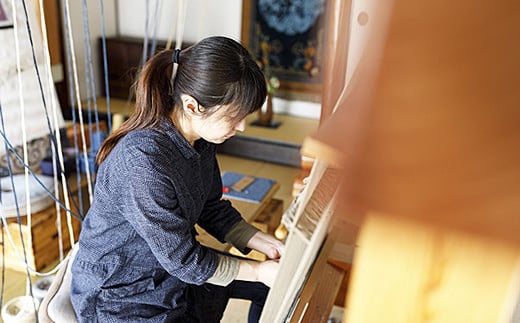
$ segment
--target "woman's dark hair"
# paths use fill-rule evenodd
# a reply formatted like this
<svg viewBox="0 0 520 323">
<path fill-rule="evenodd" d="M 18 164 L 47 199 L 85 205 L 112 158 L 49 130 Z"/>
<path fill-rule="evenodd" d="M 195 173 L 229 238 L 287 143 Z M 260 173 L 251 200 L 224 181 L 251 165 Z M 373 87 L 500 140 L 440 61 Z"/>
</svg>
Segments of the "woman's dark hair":
<svg viewBox="0 0 520 323">
<path fill-rule="evenodd" d="M 181 94 L 186 94 L 195 98 L 208 114 L 213 113 L 216 106 L 229 105 L 229 119 L 238 121 L 261 108 L 267 94 L 265 78 L 262 72 L 247 50 L 239 43 L 229 38 L 218 36 L 206 38 L 195 44 L 181 51 L 178 57 L 178 65 L 176 74 L 172 84 L 171 73 L 172 75 L 174 50 L 163 50 L 152 57 L 144 66 L 135 85 L 136 102 L 134 112 L 127 121 L 104 141 L 97 155 L 97 164 L 103 161 L 120 139 L 132 130 L 156 127 L 162 119 L 169 119 L 174 107 L 182 107 Z"/>
</svg>

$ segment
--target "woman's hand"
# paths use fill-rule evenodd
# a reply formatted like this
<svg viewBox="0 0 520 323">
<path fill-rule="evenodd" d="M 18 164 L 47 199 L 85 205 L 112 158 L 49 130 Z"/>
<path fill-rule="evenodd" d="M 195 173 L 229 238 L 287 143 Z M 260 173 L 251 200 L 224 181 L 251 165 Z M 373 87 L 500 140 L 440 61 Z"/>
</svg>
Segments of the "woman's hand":
<svg viewBox="0 0 520 323">
<path fill-rule="evenodd" d="M 252 249 L 256 250 L 264 254 L 271 259 L 278 259 L 284 254 L 285 248 L 284 244 L 273 236 L 263 232 L 259 231 L 248 241 L 247 246 Z"/>
<path fill-rule="evenodd" d="M 279 262 L 272 260 L 263 261 L 245 260 L 240 260 L 239 265 L 239 271 L 237 276 L 235 279 L 239 280 L 250 281 L 256 281 L 261 282 L 268 286 L 268 287 L 272 287 L 273 284 L 279 269 Z"/>
</svg>

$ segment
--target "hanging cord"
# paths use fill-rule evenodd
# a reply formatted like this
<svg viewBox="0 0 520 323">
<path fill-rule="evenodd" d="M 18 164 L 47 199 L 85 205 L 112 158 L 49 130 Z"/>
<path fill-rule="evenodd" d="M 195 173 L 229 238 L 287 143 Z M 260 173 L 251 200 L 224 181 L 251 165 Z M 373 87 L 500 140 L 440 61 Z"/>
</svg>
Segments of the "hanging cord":
<svg viewBox="0 0 520 323">
<path fill-rule="evenodd" d="M 27 260 L 26 248 L 25 248 L 21 226 L 21 222 L 18 205 L 17 197 L 15 191 L 12 175 L 12 169 L 7 144 L 5 141 L 6 160 L 9 174 L 11 177 L 11 182 L 13 189 L 14 198 L 16 205 L 17 216 L 17 220 L 23 252 L 22 260 Z M 0 101 L 0 120 L 3 131 L 5 129 L 2 106 Z M 2 300 L 3 298 L 4 283 L 5 271 L 5 266 L 4 264 L 2 272 Z M 2 251 L 3 259 L 5 253 L 4 234 L 4 230 L 2 230 Z M 4 227 L 8 235 L 10 234 L 8 227 L 5 222 L 2 226 Z M 27 280 L 30 280 L 30 276 L 28 268 L 26 269 L 27 276 Z M 2 220 L 4 220 L 3 211 L 1 215 L 2 216 Z M 30 293 L 33 291 L 29 289 Z M 0 307 L 1 305 L 4 303 L 0 303 Z M 13 23 L 16 24 L 16 22 Z"/>
<path fill-rule="evenodd" d="M 9 151 L 9 143 L 4 136 L 4 144 L 6 156 L 6 162 L 11 182 L 11 186 L 13 194 L 14 201 L 16 206 L 17 220 L 20 237 L 23 253 L 23 262 L 27 263 L 27 256 L 25 244 L 25 241 L 23 237 L 20 212 L 19 208 L 18 197 L 16 193 L 16 189 L 13 176 L 10 156 Z M 0 119 L 2 130 L 2 134 L 6 133 L 5 132 L 5 125 L 3 115 L 3 111 L 0 104 Z M 7 233 L 9 237 L 10 233 L 2 210 L 1 216 Z M 30 275 L 29 270 L 30 269 L 26 268 L 27 278 L 30 282 Z M 14 19 L 14 24 L 16 27 L 16 19 Z M 15 9 L 12 10 L 16 13 Z M 13 14 L 14 18 L 16 16 Z M 31 233 L 29 230 L 29 235 Z"/>
<path fill-rule="evenodd" d="M 4 300 L 5 284 L 5 270 L 6 266 L 4 265 L 2 267 L 1 279 L 0 298 L 0 308 L 4 303 L 3 298 Z M 6 264 L 5 263 L 5 238 L 3 221 L 0 227 L 1 231 L 1 235 L 2 241 L 1 239 L 2 247 L 2 264 Z M 0 105 L 0 110 L 1 108 L 1 103 Z"/>
<path fill-rule="evenodd" d="M 9 153 L 6 148 L 6 158 L 8 169 L 9 174 L 11 181 L 12 191 L 16 207 L 17 220 L 19 236 L 23 252 L 23 256 L 20 257 L 23 262 L 27 263 L 27 252 L 24 239 L 23 234 L 20 211 L 13 176 Z M 25 267 L 26 277 L 26 295 L 33 295 L 30 272 L 28 266 Z M 29 212 L 27 215 L 28 229 L 28 244 L 32 246 L 31 232 L 29 224 L 30 214 Z M 9 230 L 2 210 L 1 214 L 2 220 L 6 229 L 7 234 L 12 241 L 12 237 L 10 237 L 10 230 Z M 0 109 L 0 115 L 2 130 L 5 131 L 5 125 L 2 112 Z M 30 204 L 30 195 L 26 195 L 27 203 Z M 27 186 L 28 181 L 27 170 L 25 176 Z M 36 314 L 36 306 L 33 302 L 33 307 Z M 14 20 L 14 24 L 16 27 L 16 17 Z M 13 18 L 17 16 L 13 14 Z M 12 10 L 16 13 L 15 9 Z"/>
<path fill-rule="evenodd" d="M 51 97 L 51 106 L 53 109 L 56 135 L 54 135 L 50 120 L 41 77 L 35 52 L 35 48 L 25 0 L 23 0 L 22 3 L 24 11 L 27 31 L 30 44 L 33 61 L 37 76 L 42 101 L 50 136 L 51 144 L 54 174 L 57 174 L 56 167 L 56 156 L 57 156 L 60 164 L 61 172 L 61 177 L 63 188 L 66 209 L 70 209 L 70 203 L 68 195 L 68 190 L 62 151 L 61 146 L 61 141 L 58 122 L 58 118 L 56 104 L 54 96 L 49 88 L 49 93 Z M 53 84 L 50 62 L 50 57 L 48 48 L 47 33 L 45 21 L 43 1 L 40 1 L 40 8 L 43 40 L 44 52 L 47 69 L 48 80 L 49 84 Z M 31 216 L 30 207 L 28 210 L 28 224 L 30 228 Z M 56 195 L 59 196 L 59 185 L 55 185 L 56 191 Z M 61 215 L 59 211 L 57 211 L 58 221 L 59 223 Z M 61 235 L 61 227 L 59 225 L 58 234 Z M 27 189 L 29 192 L 28 179 L 26 179 Z M 69 225 L 69 231 L 73 228 Z M 57 184 L 57 180 L 55 177 L 55 184 Z M 32 235 L 29 241 L 32 242 Z M 71 231 L 71 236 L 73 236 L 73 231 Z M 28 205 L 30 204 L 30 200 L 28 200 Z M 24 155 L 28 152 L 24 151 Z M 26 196 L 30 196 L 28 192 Z M 70 215 L 66 216 L 70 219 Z M 28 177 L 27 171 L 26 176 Z M 59 210 L 57 205 L 57 210 Z"/>
<path fill-rule="evenodd" d="M 18 160 L 38 184 L 43 188 L 46 193 L 66 211 L 71 213 L 71 215 L 81 221 L 82 217 L 74 213 L 71 209 L 67 209 L 65 205 L 51 192 L 34 172 L 30 168 L 23 160 L 23 159 L 14 148 L 7 138 L 5 133 L 2 129 L 0 132 L 0 137 L 2 137 L 5 143 L 10 151 Z M 3 119 L 3 113 L 2 116 Z"/>
<path fill-rule="evenodd" d="M 83 157 L 85 161 L 85 166 L 86 170 L 90 169 L 87 151 L 83 118 L 82 114 L 81 101 L 79 90 L 79 83 L 78 79 L 77 66 L 75 58 L 74 44 L 72 36 L 70 15 L 69 4 L 69 0 L 64 0 L 65 20 L 66 21 L 65 25 L 68 32 L 66 33 L 68 37 L 69 46 L 71 51 L 71 55 L 74 84 L 76 96 L 76 102 L 78 109 L 78 115 L 80 123 L 80 131 L 82 142 Z M 90 171 L 85 172 L 87 179 L 87 185 L 89 196 L 89 200 L 92 204 L 93 197 L 92 186 L 92 182 L 90 176 Z M 73 240 L 73 237 L 70 238 Z"/>
<path fill-rule="evenodd" d="M 60 167 L 61 184 L 66 208 L 71 210 L 69 195 L 70 190 L 69 189 L 67 179 L 65 175 L 65 166 L 63 158 L 63 153 L 60 129 L 58 122 L 58 109 L 51 85 L 54 84 L 51 71 L 51 60 L 48 45 L 48 40 L 46 20 L 45 16 L 43 0 L 39 0 L 40 16 L 41 29 L 43 37 L 43 49 L 47 70 L 49 92 L 51 99 L 51 106 L 53 114 L 55 135 L 52 138 L 52 131 L 46 107 L 45 109 L 49 130 L 51 137 L 51 144 L 53 166 L 53 170 L 55 186 L 55 196 L 60 196 L 59 186 L 57 177 L 58 171 L 56 163 L 56 158 L 57 156 Z M 60 207 L 59 203 L 55 203 L 56 211 L 56 225 L 58 236 L 59 259 L 62 260 L 64 255 L 63 246 L 63 236 L 62 232 Z M 74 233 L 69 231 L 69 235 L 74 235 Z M 30 35 L 30 26 L 28 29 Z"/>
<path fill-rule="evenodd" d="M 92 50 L 90 40 L 90 33 L 88 17 L 88 9 L 86 0 L 82 0 L 84 38 L 85 61 L 86 71 L 86 82 L 88 106 L 89 125 L 90 141 L 92 144 L 94 141 L 94 136 L 97 136 L 96 141 L 100 143 L 101 136 L 101 132 L 97 101 L 97 96 L 93 69 Z M 94 133 L 92 126 L 90 102 L 94 102 L 94 111 L 96 130 L 98 130 Z M 91 171 L 89 167 L 85 170 L 92 173 L 92 185 L 94 185 L 94 166 Z M 89 89 L 91 89 L 91 97 Z"/>
<path fill-rule="evenodd" d="M 83 5 L 82 7 L 83 13 L 84 42 L 84 44 L 86 55 L 85 54 L 86 59 L 85 64 L 87 73 L 86 74 L 90 75 L 90 78 L 87 78 L 87 90 L 90 86 L 92 96 L 91 97 L 94 104 L 94 111 L 95 123 L 99 132 L 100 126 L 99 113 L 97 103 L 97 96 L 94 76 L 93 63 L 93 56 L 92 51 L 89 23 L 87 2 L 84 0 L 82 1 Z"/>
<path fill-rule="evenodd" d="M 23 84 L 21 72 L 20 53 L 20 48 L 18 36 L 18 21 L 17 17 L 16 4 L 14 0 L 11 1 L 12 7 L 13 27 L 14 31 L 17 73 L 19 92 L 20 105 L 23 148 L 23 156 L 24 164 L 28 164 L 27 139 L 25 120 L 25 108 L 23 90 Z M 25 192 L 27 197 L 26 201 L 27 219 L 27 225 L 30 229 L 32 227 L 31 214 L 30 193 L 28 173 L 28 169 L 25 169 Z M 22 241 L 25 263 L 27 260 L 26 249 L 24 243 L 23 232 L 21 229 L 21 218 L 17 206 L 17 219 L 18 221 L 20 238 Z M 26 280 L 26 294 L 32 294 L 32 288 L 30 282 L 30 274 L 28 268 L 26 271 L 27 275 Z M 32 235 L 29 229 L 27 238 L 28 244 L 32 246 Z M 11 180 L 13 188 L 13 193 L 15 196 L 16 205 L 18 206 L 14 186 L 14 182 L 11 175 Z M 6 155 L 7 160 L 9 160 L 9 155 Z M 12 175 L 11 171 L 8 172 Z"/>
<path fill-rule="evenodd" d="M 109 83 L 108 74 L 107 50 L 106 45 L 105 21 L 104 12 L 104 1 L 100 0 L 100 4 L 101 26 L 102 41 L 103 61 L 104 70 L 105 90 L 105 96 L 106 102 L 108 130 L 108 134 L 112 134 L 112 122 L 111 118 L 110 99 Z"/>
<path fill-rule="evenodd" d="M 154 10 L 153 15 L 153 19 L 150 20 L 150 1 L 148 0 L 146 2 L 145 34 L 145 38 L 144 36 L 143 44 L 142 63 L 139 70 L 144 66 L 148 59 L 154 55 L 157 41 L 156 37 L 157 31 L 157 27 L 159 24 L 160 19 L 159 18 L 159 9 L 161 5 L 160 0 L 155 0 Z M 148 50 L 150 29 L 153 29 L 151 40 L 152 41 L 151 45 L 150 50 Z"/>
<path fill-rule="evenodd" d="M 53 195 L 53 193 L 48 190 L 38 177 L 32 171 L 27 164 L 23 162 L 23 159 L 14 148 L 5 135 L 5 127 L 4 123 L 3 112 L 0 104 L 0 118 L 2 125 L 2 131 L 0 131 L 0 135 L 4 139 L 4 143 L 9 173 L 11 177 L 11 186 L 13 191 L 17 213 L 18 217 L 17 216 L 18 221 L 20 236 L 22 231 L 21 226 L 21 221 L 15 186 L 14 186 L 12 170 L 10 160 L 10 151 L 14 154 L 18 161 L 22 163 L 24 167 L 50 196 L 52 198 L 63 208 L 66 208 L 57 197 Z M 23 236 L 20 237 L 24 254 L 22 256 L 13 240 L 6 221 L 5 216 L 2 211 L 2 222 L 6 230 L 9 239 L 15 252 L 23 263 L 25 263 L 27 270 L 34 274 L 41 275 L 49 275 L 56 272 L 57 268 L 48 273 L 37 272 L 34 268 L 30 267 L 27 262 L 26 251 L 24 243 Z M 81 221 L 81 218 L 70 210 L 66 210 L 72 214 Z"/>
<path fill-rule="evenodd" d="M 153 22 L 153 28 L 152 45 L 149 53 L 149 57 L 152 57 L 154 54 L 156 49 L 157 37 L 156 38 L 157 32 L 157 28 L 160 23 L 159 14 L 159 8 L 161 3 L 160 0 L 156 0 L 155 4 Z"/>
<path fill-rule="evenodd" d="M 181 49 L 183 40 L 185 20 L 187 11 L 187 4 L 185 0 L 179 0 L 177 3 L 178 7 L 177 8 L 177 22 L 175 42 L 175 49 Z M 171 81 L 171 88 L 173 92 L 173 86 L 178 67 L 178 64 L 173 64 L 172 70 Z"/>
<path fill-rule="evenodd" d="M 143 41 L 143 45 L 142 58 L 141 67 L 142 65 L 143 67 L 148 59 L 147 53 L 148 55 L 148 34 L 149 34 L 148 30 L 149 26 L 149 0 L 146 0 L 145 3 L 145 33 Z"/>
<path fill-rule="evenodd" d="M 65 211 L 69 212 L 81 222 L 82 218 L 71 210 L 66 208 L 66 207 L 45 185 L 36 174 L 32 171 L 28 165 L 24 162 L 23 157 L 21 157 L 7 138 L 5 132 L 0 130 L 0 135 L 4 140 L 5 143 L 8 147 L 11 153 L 13 153 L 20 163 L 22 164 L 24 168 L 35 180 L 54 201 L 60 204 L 60 205 Z M 2 116 L 3 118 L 3 113 Z"/>
<path fill-rule="evenodd" d="M 77 195 L 79 203 L 79 213 L 84 215 L 83 204 L 83 189 L 81 183 L 81 175 L 80 152 L 78 141 L 78 122 L 76 114 L 76 105 L 74 83 L 72 69 L 72 57 L 70 41 L 71 37 L 71 29 L 68 24 L 68 19 L 63 18 L 64 23 L 66 60 L 67 66 L 68 86 L 69 101 L 71 105 L 72 122 L 74 153 L 75 168 L 77 191 Z M 62 16 L 66 18 L 67 12 L 65 6 L 62 4 Z"/>
<path fill-rule="evenodd" d="M 166 50 L 169 50 L 173 41 L 173 38 L 175 34 L 176 30 L 176 23 L 172 20 L 171 28 L 170 29 L 165 47 Z M 177 2 L 177 15 L 179 11 L 179 2 Z"/>
<path fill-rule="evenodd" d="M 21 223 L 20 210 L 16 193 L 16 189 L 14 183 L 9 151 L 13 152 L 20 161 L 22 159 L 14 149 L 10 142 L 9 142 L 5 136 L 5 127 L 2 107 L 0 104 L 0 119 L 2 130 L 0 133 L 4 140 L 4 145 L 6 154 L 7 168 L 9 172 L 9 176 L 11 177 L 11 185 L 16 208 L 18 227 L 18 231 L 20 234 L 20 238 L 22 246 L 22 253 L 18 248 L 17 244 L 15 243 L 8 225 L 6 217 L 2 209 L 0 207 L 0 217 L 8 239 L 16 254 L 22 263 L 24 263 L 27 274 L 29 279 L 31 273 L 40 276 L 49 276 L 55 274 L 63 265 L 64 261 L 62 261 L 54 268 L 48 272 L 39 272 L 34 268 L 30 266 L 27 260 L 27 256 L 24 239 L 23 240 Z M 47 189 L 36 175 L 30 171 L 36 181 L 40 183 L 44 189 Z M 52 195 L 52 193 L 47 190 L 48 193 L 57 201 L 56 197 Z M 29 286 L 30 293 L 32 296 L 32 286 Z M 1 247 L 5 249 L 5 242 Z M 24 163 L 24 167 L 29 168 Z M 3 236 L 3 229 L 2 234 Z"/>
<path fill-rule="evenodd" d="M 48 111 L 43 86 L 42 79 L 40 73 L 36 56 L 34 42 L 32 36 L 32 32 L 29 21 L 29 17 L 25 0 L 22 0 L 28 36 L 30 43 L 33 62 L 37 76 L 41 96 L 51 143 L 58 151 L 57 155 L 60 161 L 62 182 L 64 187 L 64 191 L 68 191 L 66 177 L 65 179 L 63 156 L 61 146 L 61 135 L 59 131 L 58 116 L 57 112 L 58 110 L 55 97 L 52 93 L 52 86 L 49 84 L 53 84 L 50 60 L 50 56 L 48 48 L 47 32 L 43 8 L 43 2 L 40 0 L 40 7 L 42 27 L 42 34 L 44 38 L 43 43 L 44 48 L 43 53 L 44 53 L 47 70 L 49 88 L 48 88 L 51 98 L 51 106 L 53 114 L 55 126 L 53 131 Z M 16 32 L 15 37 L 15 41 L 19 41 L 16 39 L 17 35 Z"/>
<path fill-rule="evenodd" d="M 90 43 L 87 37 L 88 29 L 87 25 L 88 21 L 85 23 L 86 18 L 88 20 L 86 5 L 85 0 L 82 0 L 82 11 L 83 33 L 84 55 L 85 77 L 86 103 L 87 103 L 87 117 L 88 131 L 89 139 L 92 144 L 93 140 L 92 115 L 91 101 L 92 103 L 91 88 L 91 76 L 89 66 L 88 48 Z"/>
<path fill-rule="evenodd" d="M 58 157 L 60 161 L 62 182 L 63 184 L 65 205 L 67 210 L 70 210 L 70 202 L 66 193 L 68 192 L 62 153 L 60 149 L 61 145 L 57 143 L 56 137 L 54 136 L 50 122 L 42 83 L 35 52 L 35 48 L 29 21 L 29 17 L 25 0 L 22 1 L 26 22 L 26 27 L 31 47 L 33 62 L 36 70 L 39 86 L 47 123 L 51 140 L 54 150 L 58 152 Z M 48 72 L 51 84 L 53 84 L 53 82 L 50 70 L 50 57 L 47 46 L 47 42 L 43 3 L 40 3 L 40 10 L 43 16 L 42 23 L 42 29 L 45 39 L 44 50 L 48 68 Z M 71 245 L 74 245 L 74 239 L 73 228 L 71 222 L 71 216 L 70 212 L 67 212 L 67 216 L 68 228 L 70 233 Z M 31 222 L 30 199 L 27 199 L 28 210 L 27 213 L 28 227 L 32 228 Z M 26 184 L 27 196 L 30 196 L 28 177 L 28 168 L 25 169 L 26 177 Z M 31 233 L 29 241 L 32 246 L 32 235 Z M 59 126 L 56 130 L 59 138 Z M 26 147 L 26 138 L 24 138 L 24 144 Z M 55 117 L 57 117 L 57 113 L 55 111 Z M 24 154 L 27 154 L 26 150 L 24 150 Z M 19 36 L 16 33 L 15 38 Z M 21 100 L 23 101 L 23 96 L 21 96 Z"/>
<path fill-rule="evenodd" d="M 15 202 L 17 215 L 18 227 L 22 248 L 22 253 L 18 248 L 17 244 L 15 243 L 11 233 L 3 210 L 0 207 L 0 217 L 8 239 L 13 249 L 20 260 L 25 266 L 29 280 L 30 278 L 30 274 L 34 274 L 40 276 L 49 276 L 54 274 L 62 267 L 66 260 L 60 261 L 58 265 L 48 272 L 39 272 L 28 264 L 25 243 L 22 235 L 21 220 L 19 206 L 17 199 L 16 191 L 13 179 L 12 169 L 9 151 L 13 152 L 18 159 L 22 160 L 21 156 L 16 152 L 11 144 L 7 139 L 5 135 L 5 126 L 2 107 L 0 103 L 0 121 L 2 129 L 0 133 L 4 140 L 4 144 L 8 169 L 11 180 L 11 185 Z M 36 181 L 40 183 L 45 190 L 46 188 L 40 180 L 30 171 Z M 4 230 L 2 230 L 2 241 L 3 243 L 2 248 L 4 253 L 5 244 L 4 235 Z M 51 197 L 58 201 L 55 196 L 53 196 L 51 192 L 47 191 Z M 30 294 L 32 295 L 32 285 L 29 285 Z M 24 167 L 29 168 L 24 163 Z"/>
<path fill-rule="evenodd" d="M 10 162 L 10 158 L 8 152 L 6 155 L 6 159 L 8 167 L 8 171 L 11 179 L 12 189 L 16 206 L 17 217 L 18 229 L 19 234 L 23 252 L 23 256 L 20 254 L 20 260 L 26 264 L 25 268 L 26 274 L 26 295 L 33 297 L 33 293 L 31 281 L 31 274 L 30 269 L 27 262 L 27 255 L 25 243 L 23 237 L 21 218 L 19 210 L 17 197 L 13 179 L 12 168 Z M 3 226 L 5 226 L 7 234 L 12 244 L 14 243 L 3 212 L 0 207 L 0 215 L 2 219 Z M 2 116 L 2 128 L 5 129 L 5 128 Z M 36 306 L 33 302 L 34 310 L 36 314 Z M 19 256 L 19 250 L 15 249 L 15 250 Z M 28 234 L 31 235 L 30 229 Z"/>
<path fill-rule="evenodd" d="M 148 59 L 149 31 L 150 25 L 149 20 L 149 0 L 146 1 L 145 16 L 145 33 L 143 41 L 143 48 L 141 56 L 139 65 L 135 71 L 134 76 L 134 80 L 137 80 L 140 72 Z M 133 87 L 131 87 L 128 96 L 123 113 L 123 114 L 127 114 L 132 103 L 135 93 Z M 155 44 L 151 47 L 155 48 Z M 157 6 L 156 4 L 156 12 L 157 10 Z"/>
<path fill-rule="evenodd" d="M 72 225 L 69 196 L 70 192 L 67 187 L 67 180 L 65 176 L 65 169 L 63 160 L 63 156 L 61 148 L 61 141 L 59 129 L 56 104 L 50 90 L 54 115 L 55 127 L 58 139 L 54 136 L 50 122 L 43 87 L 36 57 L 27 8 L 25 1 L 22 1 L 26 21 L 26 25 L 32 52 L 33 60 L 37 76 L 48 126 L 52 145 L 54 174 L 57 174 L 55 160 L 57 154 L 61 168 L 61 176 L 63 187 L 66 214 L 70 240 L 72 246 L 74 243 L 74 230 Z M 41 15 L 44 50 L 46 60 L 48 69 L 49 84 L 53 84 L 50 68 L 50 57 L 47 45 L 47 37 L 45 19 L 43 8 L 43 4 L 40 0 L 40 11 Z M 58 234 L 61 238 L 61 213 L 57 202 L 56 209 Z M 31 220 L 30 201 L 28 199 L 27 216 L 28 227 L 32 228 Z M 63 259 L 63 250 L 62 239 L 60 238 L 58 243 L 60 248 L 60 259 Z M 28 166 L 25 170 L 26 176 L 26 190 L 29 191 L 28 178 Z M 29 242 L 32 246 L 32 234 L 29 229 Z M 55 184 L 56 190 L 56 195 L 59 196 L 59 186 Z M 31 196 L 28 191 L 26 196 Z M 26 149 L 23 154 L 27 154 Z M 55 182 L 57 181 L 55 177 Z"/>
<path fill-rule="evenodd" d="M 56 155 L 60 161 L 61 170 L 64 171 L 64 165 L 62 157 L 61 138 L 57 119 L 56 104 L 54 96 L 49 88 L 49 92 L 51 96 L 51 104 L 53 111 L 54 120 L 58 146 L 57 148 L 51 143 L 51 150 L 53 174 L 54 186 L 55 190 L 54 194 L 60 197 L 59 185 L 57 176 L 58 172 L 58 169 L 56 161 Z M 44 53 L 46 61 L 48 64 L 48 84 L 53 84 L 52 74 L 50 70 L 51 66 L 50 53 L 49 55 L 46 23 L 43 2 L 42 0 L 39 1 L 40 17 L 40 21 L 43 38 Z M 62 243 L 63 236 L 61 222 L 61 213 L 59 204 L 55 203 L 56 220 L 55 225 L 58 236 L 58 241 L 59 259 L 63 260 L 63 241 Z M 65 190 L 67 186 L 64 186 L 64 197 L 66 198 Z M 63 185 L 67 185 L 66 179 L 61 183 L 66 183 Z"/>
</svg>

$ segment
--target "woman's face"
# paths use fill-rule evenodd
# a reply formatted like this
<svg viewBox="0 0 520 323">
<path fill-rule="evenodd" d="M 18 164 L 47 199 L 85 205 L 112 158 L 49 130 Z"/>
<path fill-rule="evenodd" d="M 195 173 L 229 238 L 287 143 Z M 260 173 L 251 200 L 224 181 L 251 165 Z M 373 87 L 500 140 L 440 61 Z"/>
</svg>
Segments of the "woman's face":
<svg viewBox="0 0 520 323">
<path fill-rule="evenodd" d="M 239 131 L 241 132 L 245 130 L 246 124 L 246 119 L 244 118 L 238 121 L 232 121 L 228 113 L 228 106 L 214 107 L 219 109 L 214 113 L 206 117 L 192 120 L 192 126 L 194 131 L 202 138 L 211 143 L 219 144 L 232 137 Z"/>
</svg>

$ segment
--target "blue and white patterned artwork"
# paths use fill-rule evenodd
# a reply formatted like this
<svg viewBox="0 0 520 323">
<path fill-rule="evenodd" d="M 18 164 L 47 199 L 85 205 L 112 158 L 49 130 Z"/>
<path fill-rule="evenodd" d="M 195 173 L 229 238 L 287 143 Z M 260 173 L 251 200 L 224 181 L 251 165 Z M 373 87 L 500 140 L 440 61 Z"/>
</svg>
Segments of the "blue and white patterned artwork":
<svg viewBox="0 0 520 323">
<path fill-rule="evenodd" d="M 280 80 L 280 90 L 311 93 L 319 95 L 321 89 L 324 49 L 324 44 L 326 40 L 327 0 L 249 0 L 250 4 L 245 8 L 251 8 L 249 19 L 245 19 L 246 26 L 249 30 L 248 44 L 246 44 L 261 66 L 268 72 L 268 77 L 274 76 Z"/>
<path fill-rule="evenodd" d="M 315 24 L 317 19 L 325 10 L 325 0 L 294 0 L 290 1 L 270 0 L 259 0 L 258 5 L 259 12 L 265 20 L 268 26 L 281 33 L 291 36 L 306 32 Z"/>
</svg>

